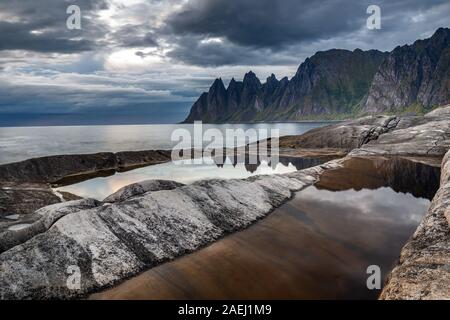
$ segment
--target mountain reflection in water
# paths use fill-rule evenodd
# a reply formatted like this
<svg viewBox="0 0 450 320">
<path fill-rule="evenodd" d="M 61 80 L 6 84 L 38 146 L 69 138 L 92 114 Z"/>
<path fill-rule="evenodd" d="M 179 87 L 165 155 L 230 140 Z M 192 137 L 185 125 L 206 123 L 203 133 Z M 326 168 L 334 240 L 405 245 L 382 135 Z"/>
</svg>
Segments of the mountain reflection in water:
<svg viewBox="0 0 450 320">
<path fill-rule="evenodd" d="M 63 183 L 64 186 L 57 188 L 58 191 L 70 192 L 79 196 L 101 200 L 105 198 L 123 187 L 141 181 L 152 179 L 172 180 L 187 184 L 206 179 L 241 179 L 256 175 L 266 175 L 287 173 L 321 164 L 328 161 L 330 157 L 312 158 L 280 157 L 278 163 L 268 165 L 267 162 L 258 160 L 257 164 L 242 163 L 228 158 L 223 162 L 213 158 L 204 158 L 205 163 L 199 164 L 186 164 L 179 161 L 154 165 L 123 172 L 101 172 L 95 177 L 90 176 L 84 181 L 79 177 L 71 183 Z"/>
<path fill-rule="evenodd" d="M 410 193 L 416 197 L 420 197 L 432 200 L 439 187 L 440 177 L 440 166 L 435 166 L 427 165 L 420 162 L 398 157 L 381 157 L 359 158 L 355 157 L 345 161 L 343 168 L 327 171 L 321 176 L 320 181 L 315 185 L 320 189 L 324 189 L 336 191 L 349 190 L 376 189 L 382 187 L 391 187 L 395 192 Z"/>
</svg>

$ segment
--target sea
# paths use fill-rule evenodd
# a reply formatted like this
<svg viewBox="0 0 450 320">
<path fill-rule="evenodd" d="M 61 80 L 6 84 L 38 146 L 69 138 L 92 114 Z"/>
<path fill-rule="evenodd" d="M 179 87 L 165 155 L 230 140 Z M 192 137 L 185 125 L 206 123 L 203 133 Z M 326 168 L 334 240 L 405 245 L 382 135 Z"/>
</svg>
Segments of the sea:
<svg viewBox="0 0 450 320">
<path fill-rule="evenodd" d="M 253 128 L 259 133 L 265 131 L 269 136 L 277 134 L 281 136 L 302 134 L 312 129 L 330 124 L 330 122 L 293 122 L 291 123 L 265 123 L 243 124 L 204 124 L 196 127 L 192 124 L 111 125 L 75 126 L 10 127 L 0 127 L 0 164 L 16 162 L 32 158 L 52 155 L 83 154 L 106 152 L 151 150 L 155 149 L 162 150 L 169 150 L 176 146 L 180 148 L 191 147 L 189 143 L 201 140 L 205 145 L 204 137 L 206 132 L 210 129 L 221 132 L 226 139 L 234 139 L 226 131 L 241 129 L 245 131 Z M 180 133 L 191 133 L 192 141 L 180 138 Z M 246 143 L 261 139 L 261 135 L 249 138 Z M 210 141 L 205 143 L 209 145 Z"/>
</svg>

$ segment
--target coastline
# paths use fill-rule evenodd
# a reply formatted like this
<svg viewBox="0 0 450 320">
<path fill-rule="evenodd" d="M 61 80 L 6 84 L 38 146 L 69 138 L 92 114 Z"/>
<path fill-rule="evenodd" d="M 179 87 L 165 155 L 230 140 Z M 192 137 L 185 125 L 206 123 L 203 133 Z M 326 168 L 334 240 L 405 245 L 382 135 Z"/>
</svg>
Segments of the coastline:
<svg viewBox="0 0 450 320">
<path fill-rule="evenodd" d="M 242 229 L 265 217 L 276 207 L 289 200 L 295 191 L 313 183 L 325 171 L 338 167 L 344 159 L 330 161 L 325 164 L 291 174 L 260 177 L 243 180 L 222 181 L 218 180 L 205 181 L 173 189 L 147 192 L 135 195 L 125 202 L 120 202 L 104 207 L 96 203 L 65 203 L 46 208 L 49 222 L 45 224 L 45 231 L 40 227 L 38 234 L 27 235 L 24 243 L 9 248 L 0 255 L 2 269 L 7 270 L 0 286 L 0 296 L 4 298 L 33 298 L 47 299 L 59 295 L 58 297 L 75 298 L 109 286 L 155 265 L 196 250 L 226 235 Z M 449 128 L 450 105 L 436 110 L 422 117 L 395 117 L 381 116 L 354 120 L 313 130 L 295 139 L 294 145 L 291 137 L 287 138 L 287 146 L 294 150 L 332 147 L 351 151 L 347 157 L 388 156 L 419 157 L 422 161 L 425 157 L 442 158 L 450 147 Z M 66 155 L 59 158 L 71 164 L 68 168 L 54 165 L 54 159 L 44 158 L 43 162 L 50 162 L 49 170 L 58 170 L 45 173 L 40 166 L 36 166 L 36 159 L 0 167 L 0 180 L 18 183 L 51 183 L 75 170 Z M 82 268 L 91 276 L 82 292 L 74 293 L 64 289 L 64 274 L 59 270 L 41 270 L 46 262 L 34 254 L 38 251 L 45 256 L 51 254 L 68 262 L 80 259 L 86 263 Z M 168 231 L 162 224 L 160 232 L 176 235 L 180 239 L 166 238 L 163 245 L 171 249 L 163 255 L 156 242 L 150 250 L 147 241 L 152 238 L 165 239 L 144 226 L 148 223 L 140 214 L 140 210 L 150 210 L 156 216 L 163 215 L 173 223 L 176 230 Z M 93 162 L 87 162 L 83 172 L 92 172 L 93 168 L 117 168 L 117 159 L 109 154 L 98 155 L 84 155 Z M 133 231 L 133 220 L 128 220 L 129 226 L 124 229 L 114 219 L 123 219 L 122 213 L 130 211 L 134 207 L 141 208 L 135 213 L 142 229 L 138 232 Z M 150 159 L 148 152 L 140 153 L 123 153 L 121 165 L 142 164 L 142 155 Z M 445 286 L 429 295 L 423 293 L 419 298 L 448 296 Z M 438 200 L 442 205 L 448 203 L 450 195 L 440 190 Z M 214 201 L 207 207 L 197 206 L 207 200 L 199 198 L 202 193 Z M 196 222 L 188 221 L 183 218 L 188 213 L 197 212 Z M 103 256 L 106 252 L 111 252 L 110 260 L 98 261 L 97 254 Z M 61 248 L 71 247 L 72 258 L 63 255 Z M 448 156 L 443 168 L 443 177 L 448 177 Z M 96 247 L 91 256 L 84 255 L 91 244 Z M 35 258 L 30 270 L 24 268 L 31 256 Z M 29 289 L 24 286 L 28 283 L 34 283 L 37 287 Z M 431 285 L 440 279 L 430 278 L 427 283 Z M 388 298 L 404 297 L 407 293 L 394 296 L 381 296 Z M 39 285 L 44 278 L 51 287 Z M 35 181 L 30 181 L 30 168 L 34 173 Z M 92 230 L 75 227 L 87 224 Z M 13 282 L 17 288 L 14 292 L 9 288 Z M 49 250 L 51 243 L 55 246 L 47 253 L 41 249 Z M 154 220 L 150 225 L 154 228 L 158 225 Z M 8 233 L 7 237 L 14 237 L 15 233 Z M 114 230 L 114 236 L 110 235 L 108 230 Z M 239 212 L 239 219 L 232 212 Z M 181 225 L 193 226 L 185 229 Z M 402 286 L 392 284 L 396 289 Z M 183 198 L 184 204 L 177 203 Z M 255 202 L 254 196 L 261 198 Z M 149 233 L 145 238 L 140 235 Z M 67 205 L 66 211 L 60 211 Z M 138 240 L 129 242 L 134 237 Z"/>
</svg>

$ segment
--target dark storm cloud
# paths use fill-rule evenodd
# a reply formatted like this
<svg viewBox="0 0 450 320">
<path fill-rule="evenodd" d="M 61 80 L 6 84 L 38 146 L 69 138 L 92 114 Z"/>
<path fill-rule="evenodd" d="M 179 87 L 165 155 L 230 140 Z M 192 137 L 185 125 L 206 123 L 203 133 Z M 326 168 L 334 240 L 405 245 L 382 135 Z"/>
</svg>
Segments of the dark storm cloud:
<svg viewBox="0 0 450 320">
<path fill-rule="evenodd" d="M 77 0 L 76 2 L 67 0 L 14 0 L 0 2 L 0 16 L 2 20 L 0 23 L 0 50 L 22 50 L 42 52 L 71 53 L 92 50 L 99 44 L 98 40 L 105 31 L 96 18 L 97 11 L 108 8 L 106 0 Z M 82 14 L 82 30 L 68 30 L 66 27 L 66 22 L 68 15 L 66 12 L 67 7 L 72 4 L 76 4 L 81 8 Z"/>
<path fill-rule="evenodd" d="M 25 24 L 17 23 L 0 22 L 0 50 L 22 50 L 42 52 L 47 52 L 70 53 L 85 51 L 93 49 L 93 42 L 88 40 L 75 40 L 62 37 L 59 32 L 46 32 L 43 34 L 34 34 L 30 33 L 30 26 Z"/>
<path fill-rule="evenodd" d="M 123 26 L 117 31 L 111 34 L 111 38 L 114 43 L 118 46 L 125 47 L 158 47 L 157 36 L 153 30 L 149 30 L 148 31 L 149 27 L 144 25 L 135 25 L 130 24 Z"/>
<path fill-rule="evenodd" d="M 174 47 L 171 51 L 167 53 L 167 57 L 193 65 L 208 66 L 212 67 L 226 65 L 279 65 L 297 63 L 296 58 L 290 58 L 284 55 L 278 55 L 269 48 L 260 48 L 252 50 L 247 47 L 233 43 L 227 40 L 221 41 L 202 41 L 201 37 L 189 35 L 186 35 L 174 41 Z"/>
<path fill-rule="evenodd" d="M 194 0 L 187 3 L 183 9 L 171 16 L 168 22 L 176 34 L 194 34 L 215 37 L 224 37 L 234 43 L 245 46 L 264 47 L 278 47 L 307 40 L 332 37 L 340 33 L 352 31 L 361 27 L 362 22 L 366 19 L 365 14 L 366 4 L 360 0 L 329 0 L 320 2 L 316 1 L 292 0 L 275 1 L 271 0 Z"/>
<path fill-rule="evenodd" d="M 346 37 L 348 45 L 349 36 L 355 35 L 355 42 L 364 47 L 377 42 L 376 48 L 382 50 L 391 50 L 391 43 L 404 44 L 418 37 L 417 28 L 411 27 L 411 19 L 416 16 L 423 16 L 424 21 L 421 27 L 421 33 L 432 33 L 436 27 L 433 20 L 437 16 L 441 19 L 448 19 L 448 6 L 440 13 L 431 13 L 426 10 L 444 4 L 448 4 L 448 0 L 421 1 L 417 0 L 383 1 L 361 0 L 327 0 L 323 1 L 305 0 L 285 0 L 281 1 L 267 0 L 190 0 L 181 9 L 170 16 L 167 21 L 167 30 L 177 36 L 176 46 L 169 55 L 186 63 L 208 66 L 242 63 L 254 59 L 255 63 L 267 63 L 270 56 L 274 65 L 282 57 L 295 56 L 299 48 L 316 48 L 310 44 L 326 41 L 330 46 L 339 48 L 343 45 L 341 40 Z M 366 29 L 367 7 L 372 4 L 380 5 L 382 12 L 382 29 L 366 35 L 364 39 L 357 32 Z M 201 43 L 199 39 L 218 38 L 224 39 L 224 43 Z M 381 34 L 386 35 L 386 40 L 374 37 Z M 197 39 L 197 43 L 188 42 Z M 282 53 L 277 56 L 273 53 Z"/>
</svg>

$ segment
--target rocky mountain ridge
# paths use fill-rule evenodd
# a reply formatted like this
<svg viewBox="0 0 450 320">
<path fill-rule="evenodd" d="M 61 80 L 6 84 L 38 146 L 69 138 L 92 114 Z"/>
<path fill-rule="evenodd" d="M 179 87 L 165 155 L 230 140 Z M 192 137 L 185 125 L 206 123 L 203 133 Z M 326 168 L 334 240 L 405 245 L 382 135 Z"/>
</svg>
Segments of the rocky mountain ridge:
<svg viewBox="0 0 450 320">
<path fill-rule="evenodd" d="M 309 119 L 329 119 L 366 114 L 375 114 L 385 112 L 401 112 L 426 110 L 450 102 L 450 28 L 439 28 L 431 38 L 417 41 L 411 45 L 399 46 L 391 52 L 382 52 L 375 50 L 364 51 L 357 49 L 353 51 L 334 49 L 317 53 L 303 62 L 292 79 L 285 78 L 278 80 L 273 73 L 263 84 L 252 71 L 245 75 L 243 81 L 237 81 L 233 78 L 226 89 L 221 78 L 215 80 L 208 92 L 203 93 L 193 106 L 185 122 L 189 123 L 198 120 L 209 123 L 267 121 L 279 121 Z"/>
</svg>

